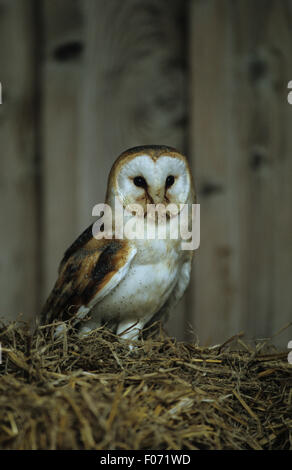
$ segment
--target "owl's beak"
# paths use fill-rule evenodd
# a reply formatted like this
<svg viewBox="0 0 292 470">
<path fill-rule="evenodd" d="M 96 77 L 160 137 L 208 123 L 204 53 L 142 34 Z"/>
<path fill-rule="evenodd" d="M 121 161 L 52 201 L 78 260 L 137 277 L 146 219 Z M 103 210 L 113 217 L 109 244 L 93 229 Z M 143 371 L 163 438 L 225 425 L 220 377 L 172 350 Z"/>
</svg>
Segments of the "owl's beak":
<svg viewBox="0 0 292 470">
<path fill-rule="evenodd" d="M 148 191 L 148 195 L 151 202 L 149 203 L 154 204 L 161 204 L 165 203 L 165 197 L 164 190 L 163 190 L 159 188 L 155 191 Z"/>
</svg>

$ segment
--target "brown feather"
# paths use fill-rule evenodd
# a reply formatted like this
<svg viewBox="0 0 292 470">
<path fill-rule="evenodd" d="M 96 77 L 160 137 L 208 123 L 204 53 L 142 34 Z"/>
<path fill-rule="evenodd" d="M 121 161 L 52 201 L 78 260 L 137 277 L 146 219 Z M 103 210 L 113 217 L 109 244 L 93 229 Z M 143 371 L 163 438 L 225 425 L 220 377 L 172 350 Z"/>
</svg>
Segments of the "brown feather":
<svg viewBox="0 0 292 470">
<path fill-rule="evenodd" d="M 89 239 L 89 227 L 71 246 L 66 252 L 60 266 L 59 272 L 59 276 L 51 293 L 45 304 L 40 316 L 41 323 L 50 323 L 54 320 L 66 320 L 73 317 L 81 306 L 87 306 L 92 300 L 104 287 L 126 262 L 131 249 L 127 240 L 109 240 L 105 239 L 97 240 L 91 235 Z"/>
</svg>

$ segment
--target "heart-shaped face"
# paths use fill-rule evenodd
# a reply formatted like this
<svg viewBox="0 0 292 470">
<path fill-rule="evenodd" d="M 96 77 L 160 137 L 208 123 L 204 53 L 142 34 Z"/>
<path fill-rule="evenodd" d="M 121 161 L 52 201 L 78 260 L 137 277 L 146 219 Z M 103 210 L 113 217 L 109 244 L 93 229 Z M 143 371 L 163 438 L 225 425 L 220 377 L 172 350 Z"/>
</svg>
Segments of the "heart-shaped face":
<svg viewBox="0 0 292 470">
<path fill-rule="evenodd" d="M 175 150 L 167 147 L 151 146 L 145 147 L 137 148 L 124 152 L 115 163 L 112 169 L 109 179 L 107 197 L 107 202 L 113 206 L 113 197 L 118 197 L 121 203 L 124 208 L 130 204 L 140 204 L 146 214 L 147 208 L 147 204 L 162 204 L 166 206 L 170 204 L 180 205 L 194 202 L 194 193 L 190 171 L 188 163 L 185 157 Z"/>
</svg>

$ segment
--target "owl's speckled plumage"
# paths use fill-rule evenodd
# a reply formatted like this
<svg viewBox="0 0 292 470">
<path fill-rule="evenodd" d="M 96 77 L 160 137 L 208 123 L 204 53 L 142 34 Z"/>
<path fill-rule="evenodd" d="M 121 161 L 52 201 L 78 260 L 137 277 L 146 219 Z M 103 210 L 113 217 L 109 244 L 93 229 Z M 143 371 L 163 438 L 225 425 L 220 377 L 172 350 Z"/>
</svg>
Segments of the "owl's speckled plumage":
<svg viewBox="0 0 292 470">
<path fill-rule="evenodd" d="M 165 317 L 182 296 L 189 282 L 191 269 L 192 251 L 181 250 L 181 240 L 165 239 L 114 239 L 97 239 L 93 237 L 91 224 L 66 251 L 59 267 L 59 277 L 42 311 L 40 318 L 42 323 L 50 323 L 57 319 L 62 321 L 72 318 L 76 324 L 90 312 L 90 319 L 82 322 L 80 331 L 85 333 L 109 321 L 116 325 L 116 332 L 125 338 L 136 339 L 141 329 L 151 321 Z M 127 204 L 138 203 L 146 210 L 147 204 L 194 204 L 195 195 L 189 167 L 186 158 L 176 150 L 170 147 L 153 145 L 134 148 L 126 151 L 116 160 L 109 175 L 106 199 L 106 203 L 114 208 L 114 198 L 118 197 L 124 208 Z M 143 177 L 146 183 L 146 187 L 137 187 L 134 182 L 137 176 Z M 171 185 L 167 188 L 166 179 L 171 174 Z"/>
</svg>

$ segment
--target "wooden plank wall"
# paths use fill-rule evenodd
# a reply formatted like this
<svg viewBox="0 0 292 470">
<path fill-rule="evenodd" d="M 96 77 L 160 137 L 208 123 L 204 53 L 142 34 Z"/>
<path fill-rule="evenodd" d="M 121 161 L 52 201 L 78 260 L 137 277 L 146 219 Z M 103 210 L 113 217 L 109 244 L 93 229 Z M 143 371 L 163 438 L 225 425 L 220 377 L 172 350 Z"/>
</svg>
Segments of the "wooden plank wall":
<svg viewBox="0 0 292 470">
<path fill-rule="evenodd" d="M 38 209 L 36 175 L 37 167 L 36 140 L 36 111 L 35 90 L 36 85 L 34 21 L 34 13 L 33 2 L 29 0 L 25 2 L 21 0 L 1 0 L 0 7 L 0 78 L 2 86 L 2 103 L 0 107 L 0 134 L 1 156 L 0 189 L 1 228 L 0 233 L 1 257 L 0 265 L 1 293 L 1 317 L 9 318 L 24 314 L 27 319 L 37 309 L 38 291 L 37 279 L 38 273 L 38 228 L 37 215 Z"/>
<path fill-rule="evenodd" d="M 43 60 L 41 66 L 42 92 L 42 144 L 43 166 L 43 209 L 42 213 L 43 239 L 43 257 L 42 302 L 46 298 L 56 279 L 57 267 L 66 248 L 79 234 L 83 227 L 79 226 L 77 222 L 77 200 L 80 195 L 79 188 L 79 179 L 77 171 L 80 119 L 79 104 L 84 70 L 82 61 L 84 48 L 84 18 L 81 1 L 63 0 L 44 0 L 41 11 L 43 54 Z"/>
<path fill-rule="evenodd" d="M 243 329 L 251 337 L 269 337 L 292 319 L 292 234 L 292 183 L 292 110 L 287 103 L 287 85 L 292 73 L 292 1 L 208 0 L 192 2 L 190 19 L 191 106 L 190 147 L 201 206 L 201 245 L 195 265 L 193 305 L 195 314 L 193 318 L 194 327 L 203 343 L 221 341 Z M 291 334 L 291 330 L 276 340 L 285 347 Z"/>
<path fill-rule="evenodd" d="M 22 312 L 28 317 L 38 309 L 52 287 L 63 251 L 92 220 L 91 211 L 94 204 L 103 201 L 108 171 L 117 155 L 130 146 L 153 143 L 173 145 L 188 154 L 193 168 L 201 207 L 201 246 L 195 257 L 192 284 L 187 295 L 171 319 L 168 331 L 181 339 L 195 335 L 201 343 L 220 342 L 243 329 L 249 337 L 271 335 L 291 319 L 292 243 L 291 179 L 292 173 L 292 106 L 287 104 L 287 84 L 292 78 L 292 0 L 185 0 L 73 0 L 0 0 L 0 78 L 3 88 L 3 103 L 0 107 L 0 143 L 1 147 L 0 202 L 4 224 L 0 234 L 2 250 L 0 267 L 1 289 L 0 311 L 9 319 Z M 291 329 L 278 341 L 284 348 L 291 336 Z"/>
</svg>

